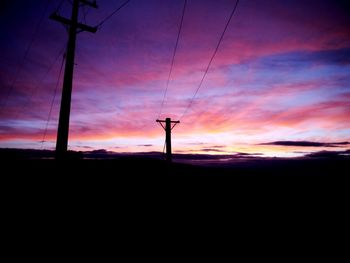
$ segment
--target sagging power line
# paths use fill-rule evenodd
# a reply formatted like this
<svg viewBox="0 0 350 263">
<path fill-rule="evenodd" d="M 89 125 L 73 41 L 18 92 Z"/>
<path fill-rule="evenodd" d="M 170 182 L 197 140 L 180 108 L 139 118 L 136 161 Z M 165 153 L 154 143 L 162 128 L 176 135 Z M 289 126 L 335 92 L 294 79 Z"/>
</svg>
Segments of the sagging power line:
<svg viewBox="0 0 350 263">
<path fill-rule="evenodd" d="M 195 98 L 204 81 L 205 78 L 213 61 L 213 60 L 217 53 L 226 31 L 231 20 L 238 6 L 239 0 L 236 0 L 235 5 L 231 13 L 217 44 L 212 56 L 211 57 L 205 71 L 197 88 L 195 92 L 188 105 L 179 119 L 179 121 L 171 121 L 170 117 L 163 120 L 156 120 L 156 122 L 160 123 L 163 128 L 166 132 L 166 137 L 165 141 L 166 145 L 166 157 L 167 161 L 172 161 L 171 144 L 171 131 L 175 126 L 184 116 L 192 105 Z M 167 81 L 166 87 L 161 105 L 158 118 L 160 117 L 161 113 L 164 103 L 169 84 L 170 79 L 174 63 L 174 59 L 175 57 L 179 39 L 183 22 L 185 11 L 187 1 L 185 0 L 180 24 L 177 38 L 172 59 L 171 65 Z M 164 122 L 167 123 L 165 127 L 161 124 Z M 172 128 L 171 123 L 176 123 Z M 164 153 L 164 148 L 163 151 Z"/>
<path fill-rule="evenodd" d="M 168 76 L 164 93 L 160 109 L 158 116 L 159 119 L 164 105 L 164 104 L 168 89 L 171 76 L 174 64 L 176 54 L 179 41 L 182 28 L 183 24 L 184 17 L 187 3 L 187 0 L 184 1 L 184 6 L 183 6 L 181 19 L 177 36 L 176 42 L 174 48 L 172 59 Z"/>
<path fill-rule="evenodd" d="M 65 52 L 66 48 L 67 45 L 65 44 L 51 63 L 48 67 L 47 69 L 37 83 L 30 91 L 29 96 L 27 99 L 27 101 L 23 103 L 23 107 L 17 111 L 17 113 L 14 118 L 15 119 L 19 118 L 21 112 L 24 108 L 28 108 L 32 105 L 33 101 L 33 98 L 36 94 L 39 88 L 47 77 L 54 67 L 56 63 L 59 59 Z"/>
<path fill-rule="evenodd" d="M 27 47 L 26 47 L 24 55 L 17 67 L 14 77 L 8 90 L 4 98 L 1 102 L 1 107 L 5 108 L 8 100 L 11 95 L 16 84 L 18 80 L 19 76 L 23 69 L 25 62 L 28 58 L 30 51 L 35 40 L 38 35 L 38 31 L 43 22 L 44 19 L 48 10 L 50 4 L 50 0 L 47 0 L 44 10 L 33 32 Z"/>
<path fill-rule="evenodd" d="M 165 142 L 163 150 L 163 155 L 164 153 L 164 148 L 166 148 L 166 160 L 169 162 L 173 161 L 172 160 L 171 137 L 171 130 L 181 121 L 171 121 L 171 118 L 167 118 L 164 120 L 159 120 L 163 108 L 169 85 L 173 68 L 178 45 L 183 24 L 184 17 L 187 3 L 187 0 L 185 0 L 184 3 L 182 11 L 181 18 L 180 22 L 177 36 L 170 67 L 169 72 L 163 97 L 157 120 L 155 121 L 157 122 L 162 126 L 165 131 L 166 136 L 165 137 Z M 172 122 L 173 123 L 175 124 L 171 127 Z M 165 123 L 165 127 L 164 128 L 163 123 Z"/>
<path fill-rule="evenodd" d="M 227 29 L 232 18 L 236 11 L 239 1 L 240 0 L 236 0 L 235 6 L 234 7 L 226 24 L 222 33 L 220 37 L 217 45 L 211 57 L 203 75 L 199 84 L 195 92 L 188 105 L 185 109 L 183 113 L 179 119 L 181 120 L 185 115 L 192 105 L 195 98 L 197 94 L 203 83 L 206 76 L 213 61 L 213 60 L 217 53 L 224 36 Z"/>
<path fill-rule="evenodd" d="M 115 10 L 111 13 L 108 15 L 103 19 L 101 21 L 96 27 L 97 28 L 101 28 L 103 24 L 113 16 L 121 9 L 131 1 L 132 0 L 128 0 L 126 1 Z"/>
</svg>

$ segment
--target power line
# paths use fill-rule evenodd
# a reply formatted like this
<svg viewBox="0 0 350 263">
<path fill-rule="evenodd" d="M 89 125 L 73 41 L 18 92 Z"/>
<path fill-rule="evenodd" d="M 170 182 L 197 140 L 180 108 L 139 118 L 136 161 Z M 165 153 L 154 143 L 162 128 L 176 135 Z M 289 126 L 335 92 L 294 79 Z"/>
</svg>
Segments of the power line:
<svg viewBox="0 0 350 263">
<path fill-rule="evenodd" d="M 132 0 L 128 0 L 126 1 L 120 6 L 110 14 L 107 16 L 96 26 L 97 28 L 102 27 L 103 24 L 108 20 L 116 13 L 121 9 Z"/>
<path fill-rule="evenodd" d="M 46 15 L 51 0 L 47 0 L 46 5 L 44 9 L 44 11 L 38 22 L 32 35 L 29 43 L 25 51 L 25 53 L 21 61 L 17 67 L 13 80 L 10 87 L 9 88 L 7 93 L 4 97 L 3 101 L 1 103 L 1 107 L 5 108 L 6 105 L 9 98 L 13 91 L 15 85 L 18 79 L 19 75 L 23 68 L 24 64 L 24 63 L 27 59 L 33 43 L 36 37 L 37 37 L 38 31 Z"/>
<path fill-rule="evenodd" d="M 53 67 L 56 63 L 59 58 L 65 53 L 67 46 L 67 44 L 66 43 L 62 49 L 61 48 L 58 54 L 49 66 L 47 70 L 42 77 L 35 87 L 30 95 L 29 99 L 29 103 L 30 103 L 35 94 L 35 93 L 47 76 L 51 71 Z"/>
<path fill-rule="evenodd" d="M 66 55 L 66 52 L 63 56 L 62 61 L 60 68 L 58 77 L 55 88 L 54 93 L 54 95 L 52 99 L 50 108 L 47 120 L 46 125 L 43 136 L 41 148 L 43 148 L 43 144 L 44 144 L 47 133 L 48 125 L 50 121 L 51 117 L 51 115 L 53 107 L 57 92 L 61 76 L 64 63 Z"/>
<path fill-rule="evenodd" d="M 187 3 L 187 0 L 185 0 L 182 12 L 181 21 L 180 23 L 178 32 L 176 42 L 173 53 L 172 60 L 168 76 L 165 90 L 163 95 L 163 99 L 161 105 L 158 117 L 159 119 L 163 108 L 167 92 L 169 85 L 170 80 L 174 64 L 175 57 L 177 49 L 181 31 L 183 23 L 184 16 Z"/>
<path fill-rule="evenodd" d="M 31 89 L 29 97 L 27 101 L 23 107 L 22 108 L 22 109 L 28 107 L 26 106 L 30 106 L 32 102 L 32 98 L 33 98 L 38 89 L 51 71 L 59 58 L 62 56 L 66 49 L 66 43 L 62 49 L 61 48 L 58 54 L 49 66 L 46 71 L 41 78 L 34 87 L 34 88 Z M 15 114 L 14 119 L 17 119 L 19 116 L 19 112 L 20 114 L 19 110 L 16 115 Z"/>
<path fill-rule="evenodd" d="M 227 22 L 223 31 L 221 35 L 217 45 L 213 54 L 208 64 L 201 80 L 194 94 L 187 107 L 179 119 L 181 120 L 190 108 L 191 107 L 196 96 L 203 83 L 206 76 L 208 72 L 214 58 L 219 48 L 224 36 L 230 22 L 237 8 L 239 1 L 240 0 L 236 0 L 235 6 L 234 7 Z"/>
</svg>

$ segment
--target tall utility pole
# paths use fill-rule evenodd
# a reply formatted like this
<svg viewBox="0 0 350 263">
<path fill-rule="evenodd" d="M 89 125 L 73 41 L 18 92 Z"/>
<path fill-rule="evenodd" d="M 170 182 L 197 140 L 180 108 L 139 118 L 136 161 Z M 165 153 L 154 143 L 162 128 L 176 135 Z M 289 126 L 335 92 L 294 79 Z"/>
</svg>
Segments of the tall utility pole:
<svg viewBox="0 0 350 263">
<path fill-rule="evenodd" d="M 171 121 L 171 118 L 167 118 L 164 120 L 158 120 L 157 118 L 156 122 L 160 123 L 160 124 L 163 128 L 165 130 L 166 136 L 166 159 L 169 163 L 170 162 L 172 161 L 172 157 L 171 140 L 171 131 L 176 125 L 177 124 L 181 122 L 179 121 Z M 163 124 L 163 123 L 165 122 L 165 128 Z M 171 124 L 174 123 L 174 124 L 172 127 Z"/>
<path fill-rule="evenodd" d="M 50 19 L 57 21 L 64 24 L 68 26 L 69 30 L 69 35 L 67 47 L 66 59 L 64 77 L 60 110 L 59 121 L 56 144 L 56 159 L 62 159 L 66 157 L 68 144 L 69 124 L 71 101 L 72 85 L 73 79 L 74 63 L 76 40 L 76 36 L 79 32 L 86 31 L 93 33 L 97 32 L 97 27 L 91 27 L 84 24 L 78 23 L 78 15 L 79 7 L 80 3 L 97 9 L 96 1 L 77 0 L 73 0 L 72 7 L 72 12 L 70 20 L 60 16 L 56 13 L 50 15 Z"/>
</svg>

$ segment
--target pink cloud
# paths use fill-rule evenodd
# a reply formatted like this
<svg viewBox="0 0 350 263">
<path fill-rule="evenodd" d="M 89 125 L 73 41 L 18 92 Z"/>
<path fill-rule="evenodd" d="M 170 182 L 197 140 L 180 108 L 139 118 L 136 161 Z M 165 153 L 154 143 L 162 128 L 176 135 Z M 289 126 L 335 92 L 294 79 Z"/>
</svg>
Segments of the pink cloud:
<svg viewBox="0 0 350 263">
<path fill-rule="evenodd" d="M 233 131 L 258 138 L 274 130 L 289 128 L 302 132 L 317 127 L 334 132 L 349 127 L 349 93 L 344 93 L 348 87 L 337 83 L 345 68 L 334 73 L 335 69 L 323 70 L 305 68 L 305 76 L 297 75 L 295 66 L 271 70 L 268 66 L 259 64 L 265 57 L 296 52 L 315 52 L 345 48 L 350 45 L 349 19 L 337 9 L 339 4 L 321 1 L 301 3 L 274 1 L 267 5 L 264 1 L 241 1 L 238 11 L 231 23 L 202 87 L 177 131 L 180 136 L 215 134 Z M 177 20 L 181 10 L 176 3 L 171 1 L 170 7 L 163 3 L 160 7 L 148 7 L 141 3 L 128 9 L 130 13 L 120 14 L 113 25 L 107 25 L 95 35 L 79 35 L 78 40 L 71 117 L 71 139 L 102 140 L 119 137 L 163 137 L 163 132 L 156 122 L 170 66 L 171 57 L 177 30 Z M 179 118 L 187 106 L 197 87 L 218 40 L 232 5 L 226 1 L 190 1 L 185 16 L 184 25 L 175 59 L 174 69 L 161 117 Z M 43 81 L 39 81 L 65 41 L 61 28 L 50 32 L 51 25 L 45 27 L 47 35 L 39 38 L 13 90 L 5 110 L 0 112 L 2 141 L 18 138 L 40 140 L 44 129 L 58 73 L 59 62 Z M 8 87 L 14 74 L 11 56 L 2 54 L 1 83 Z M 59 91 L 46 138 L 55 140 L 58 114 Z M 278 74 L 278 79 L 273 78 Z"/>
</svg>

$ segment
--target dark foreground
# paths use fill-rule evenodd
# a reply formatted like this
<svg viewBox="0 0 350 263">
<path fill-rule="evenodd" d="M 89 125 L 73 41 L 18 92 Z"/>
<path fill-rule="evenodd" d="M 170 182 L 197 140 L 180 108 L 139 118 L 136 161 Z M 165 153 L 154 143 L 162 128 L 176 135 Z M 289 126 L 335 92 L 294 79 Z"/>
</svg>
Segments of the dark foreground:
<svg viewBox="0 0 350 263">
<path fill-rule="evenodd" d="M 3 238 L 9 246 L 6 251 L 13 251 L 12 256 L 20 252 L 28 258 L 34 250 L 35 256 L 48 252 L 50 257 L 61 255 L 63 251 L 76 251 L 79 245 L 85 248 L 83 254 L 90 255 L 85 250 L 95 251 L 96 243 L 115 251 L 115 247 L 125 250 L 123 246 L 129 247 L 128 257 L 134 253 L 144 255 L 134 244 L 139 242 L 141 247 L 153 246 L 151 253 L 155 254 L 164 247 L 170 247 L 168 240 L 182 244 L 187 242 L 190 248 L 198 244 L 192 236 L 207 244 L 234 239 L 251 250 L 245 254 L 260 252 L 253 251 L 250 244 L 256 242 L 260 248 L 266 244 L 272 248 L 272 254 L 281 251 L 270 239 L 283 248 L 289 247 L 284 240 L 293 240 L 292 251 L 285 253 L 288 257 L 295 254 L 295 244 L 310 251 L 310 244 L 339 241 L 339 237 L 326 238 L 329 234 L 345 232 L 341 221 L 346 221 L 348 202 L 348 185 L 347 181 L 349 162 L 348 157 L 285 159 L 244 158 L 225 161 L 201 157 L 191 160 L 177 155 L 177 162 L 167 163 L 155 155 L 111 156 L 105 155 L 81 156 L 73 154 L 70 160 L 58 162 L 53 159 L 52 153 L 24 152 L 0 150 L 2 172 L 0 184 L 2 197 L 3 228 L 9 232 Z M 312 255 L 320 253 L 320 246 L 316 244 L 317 250 Z M 225 236 L 211 238 L 212 234 Z M 114 239 L 123 245 L 115 245 Z M 171 251 L 170 256 L 179 252 Z M 327 244 L 325 251 L 330 251 Z"/>
<path fill-rule="evenodd" d="M 11 159 L 3 160 L 2 166 L 3 174 L 7 176 L 34 177 L 48 178 L 55 177 L 77 177 L 82 178 L 86 177 L 105 178 L 112 178 L 116 180 L 132 180 L 132 178 L 143 180 L 172 178 L 197 179 L 209 178 L 214 180 L 222 178 L 236 180 L 245 178 L 248 180 L 254 179 L 255 180 L 273 178 L 277 180 L 289 177 L 299 178 L 301 177 L 319 179 L 324 177 L 331 178 L 342 177 L 346 175 L 350 164 L 349 159 L 343 158 L 302 158 L 298 159 L 258 158 L 224 162 L 217 161 L 213 163 L 204 161 L 198 162 L 175 160 L 171 163 L 159 159 L 139 157 L 120 157 L 116 159 L 73 159 L 62 161 L 57 161 L 53 159 Z"/>
<path fill-rule="evenodd" d="M 22 153 L 1 150 L 2 168 L 2 180 L 7 180 L 21 184 L 25 187 L 30 186 L 35 188 L 40 186 L 65 189 L 77 187 L 78 190 L 104 191 L 103 189 L 113 189 L 123 191 L 128 189 L 133 190 L 137 189 L 142 191 L 155 190 L 180 187 L 195 190 L 212 189 L 216 187 L 234 191 L 244 191 L 241 189 L 264 191 L 264 189 L 287 188 L 299 187 L 314 189 L 318 186 L 325 187 L 325 192 L 332 185 L 341 184 L 347 176 L 350 161 L 349 157 L 325 158 L 307 158 L 291 159 L 269 158 L 242 158 L 228 161 L 206 160 L 199 162 L 177 159 L 172 164 L 152 156 L 137 155 L 96 158 L 89 158 L 72 155 L 70 159 L 65 161 L 56 161 L 50 156 L 45 157 L 33 155 L 29 156 Z"/>
<path fill-rule="evenodd" d="M 327 217 L 340 218 L 339 211 L 346 211 L 348 196 L 348 185 L 346 179 L 348 175 L 349 159 L 345 158 L 264 159 L 258 158 L 228 162 L 200 162 L 201 166 L 176 162 L 170 164 L 160 159 L 141 156 L 122 156 L 108 159 L 82 159 L 74 157 L 70 160 L 58 162 L 53 159 L 31 158 L 27 156 L 12 155 L 7 152 L 2 158 L 1 187 L 5 214 L 11 224 L 21 231 L 40 229 L 42 224 L 50 228 L 57 228 L 59 232 L 65 233 L 66 228 L 72 233 L 81 228 L 84 235 L 89 235 L 91 226 L 102 228 L 108 234 L 112 228 L 131 230 L 149 229 L 152 233 L 155 225 L 163 224 L 171 229 L 182 224 L 192 227 L 206 220 L 209 226 L 220 227 L 223 220 L 228 220 L 233 227 L 239 230 L 245 223 L 249 228 L 267 229 L 264 219 L 271 225 L 279 222 L 287 227 L 295 226 L 295 222 L 309 226 Z M 211 223 L 209 218 L 215 218 L 216 224 Z M 238 219 L 243 223 L 231 224 Z M 207 225 L 199 231 L 205 233 Z M 306 218 L 313 214 L 311 221 Z M 193 216 L 198 219 L 190 221 Z"/>
</svg>

